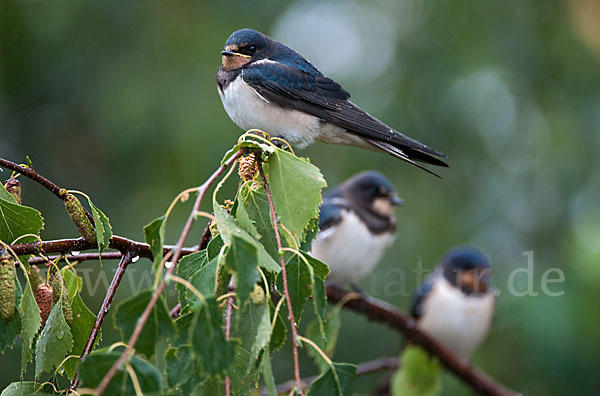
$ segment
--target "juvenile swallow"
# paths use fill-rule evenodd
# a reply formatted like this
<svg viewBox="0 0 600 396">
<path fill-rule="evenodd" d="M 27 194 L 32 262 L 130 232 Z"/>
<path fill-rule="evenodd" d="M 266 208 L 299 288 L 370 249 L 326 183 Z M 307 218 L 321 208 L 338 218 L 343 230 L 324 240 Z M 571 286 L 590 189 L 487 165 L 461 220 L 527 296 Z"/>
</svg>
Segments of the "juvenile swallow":
<svg viewBox="0 0 600 396">
<path fill-rule="evenodd" d="M 243 29 L 235 32 L 228 38 L 222 52 L 222 62 L 216 77 L 219 93 L 227 115 L 243 130 L 257 128 L 282 137 L 301 148 L 317 140 L 327 143 L 350 145 L 388 153 L 430 173 L 435 174 L 417 162 L 447 167 L 446 163 L 435 157 L 445 157 L 445 155 L 391 128 L 349 101 L 350 94 L 334 81 L 324 75 L 307 60 L 289 47 L 257 31 L 250 29 Z"/>
<path fill-rule="evenodd" d="M 356 283 L 367 275 L 377 265 L 385 251 L 393 243 L 396 221 L 393 213 L 395 206 L 402 205 L 403 201 L 399 198 L 390 182 L 380 173 L 372 171 L 365 171 L 354 176 L 324 196 L 320 209 L 318 234 L 312 244 L 312 256 L 328 264 L 331 271 L 327 278 L 328 282 L 356 287 Z"/>
<path fill-rule="evenodd" d="M 452 351 L 465 358 L 469 358 L 488 333 L 494 312 L 494 295 L 490 282 L 491 265 L 487 257 L 480 251 L 474 248 L 466 247 L 460 247 L 452 250 L 447 254 L 434 272 L 428 277 L 416 292 L 412 307 L 411 313 L 417 320 L 418 325 Z"/>
</svg>

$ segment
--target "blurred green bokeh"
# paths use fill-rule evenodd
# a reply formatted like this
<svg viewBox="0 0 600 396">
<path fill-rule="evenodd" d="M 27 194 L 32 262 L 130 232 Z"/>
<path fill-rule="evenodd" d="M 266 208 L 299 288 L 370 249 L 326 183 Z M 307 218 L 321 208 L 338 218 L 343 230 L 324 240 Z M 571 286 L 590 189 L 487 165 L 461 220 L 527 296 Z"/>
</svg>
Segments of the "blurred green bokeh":
<svg viewBox="0 0 600 396">
<path fill-rule="evenodd" d="M 596 0 L 484 2 L 472 0 L 429 2 L 422 0 L 256 2 L 140 1 L 1 1 L 0 6 L 0 156 L 21 163 L 29 154 L 37 170 L 62 186 L 84 191 L 110 216 L 114 233 L 142 241 L 142 227 L 164 211 L 174 196 L 183 189 L 203 182 L 241 133 L 223 111 L 213 78 L 220 62 L 219 52 L 230 32 L 246 26 L 258 29 L 294 47 L 353 94 L 353 101 L 397 129 L 448 154 L 450 166 L 441 181 L 391 157 L 352 148 L 316 144 L 300 153 L 320 167 L 331 187 L 362 169 L 378 169 L 392 181 L 407 204 L 398 211 L 398 238 L 375 273 L 362 283 L 365 291 L 406 309 L 418 281 L 414 268 L 431 269 L 450 246 L 470 243 L 483 249 L 493 260 L 495 284 L 501 293 L 497 301 L 497 314 L 491 333 L 474 358 L 475 364 L 511 387 L 531 395 L 595 394 L 600 384 L 600 323 L 597 303 L 600 299 L 600 182 L 600 4 Z M 354 363 L 397 353 L 401 340 L 396 333 L 346 312 L 335 360 Z M 44 239 L 77 236 L 60 203 L 41 187 L 23 179 L 23 203 L 41 209 L 46 221 Z M 116 263 L 91 263 L 78 267 L 87 278 L 84 299 L 97 312 Z M 509 290 L 512 270 L 528 266 L 528 257 L 533 257 L 532 295 L 519 296 Z M 145 279 L 150 287 L 149 264 L 141 259 L 117 293 L 117 300 L 129 296 Z M 19 378 L 17 347 L 0 358 L 0 388 Z M 292 377 L 289 351 L 282 351 L 273 365 L 279 383 Z M 167 232 L 173 243 L 190 203 L 179 206 Z M 447 374 L 443 395 L 466 395 L 470 390 Z M 552 267 L 562 270 L 565 281 L 547 284 L 550 295 L 542 288 L 543 274 Z M 357 390 L 364 393 L 378 381 L 378 374 L 357 379 Z M 118 340 L 110 316 L 104 328 L 104 346 Z M 524 291 L 530 285 L 524 271 L 513 277 L 515 290 Z M 306 375 L 316 372 L 306 355 L 301 367 Z M 199 238 L 201 226 L 196 227 L 192 238 Z M 222 196 L 234 192 L 232 182 Z"/>
</svg>

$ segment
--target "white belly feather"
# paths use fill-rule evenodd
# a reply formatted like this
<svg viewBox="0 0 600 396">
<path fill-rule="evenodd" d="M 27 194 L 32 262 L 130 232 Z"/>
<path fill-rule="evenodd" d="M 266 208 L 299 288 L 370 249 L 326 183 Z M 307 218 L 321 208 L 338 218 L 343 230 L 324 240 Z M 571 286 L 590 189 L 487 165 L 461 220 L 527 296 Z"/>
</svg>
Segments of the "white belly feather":
<svg viewBox="0 0 600 396">
<path fill-rule="evenodd" d="M 369 274 L 378 263 L 386 250 L 394 240 L 394 235 L 389 233 L 374 235 L 369 232 L 365 224 L 361 222 L 357 216 L 352 213 L 347 212 L 340 223 L 318 234 L 312 245 L 312 256 L 328 264 L 331 271 L 327 278 L 328 282 L 344 285 L 357 282 Z"/>
<path fill-rule="evenodd" d="M 458 289 L 450 285 L 447 280 L 442 278 L 438 280 L 424 302 L 423 314 L 418 323 L 420 327 L 433 336 L 454 352 L 466 358 L 470 356 L 487 335 L 493 317 L 494 305 L 494 297 L 491 293 L 483 296 L 467 296 Z"/>
<path fill-rule="evenodd" d="M 225 109 L 230 118 L 241 128 L 245 130 L 254 129 L 260 129 L 268 133 L 272 136 L 282 136 L 292 144 L 299 148 L 303 148 L 317 140 L 327 143 L 352 145 L 374 149 L 371 145 L 356 135 L 348 133 L 345 129 L 330 123 L 323 123 L 319 118 L 297 110 L 287 109 L 269 101 L 246 83 L 240 75 L 225 88 L 224 92 L 218 91 Z"/>
</svg>

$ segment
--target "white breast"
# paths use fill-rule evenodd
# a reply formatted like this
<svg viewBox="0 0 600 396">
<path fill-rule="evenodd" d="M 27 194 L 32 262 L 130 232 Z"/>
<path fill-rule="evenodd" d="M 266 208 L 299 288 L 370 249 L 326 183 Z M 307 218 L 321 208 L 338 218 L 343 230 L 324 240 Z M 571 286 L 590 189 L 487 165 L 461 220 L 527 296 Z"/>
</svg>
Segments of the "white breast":
<svg viewBox="0 0 600 396">
<path fill-rule="evenodd" d="M 487 294 L 483 296 L 467 296 L 458 289 L 451 286 L 445 278 L 439 278 L 424 302 L 423 315 L 418 321 L 419 326 L 451 350 L 467 359 L 483 340 L 487 334 L 492 320 L 494 308 L 494 298 L 492 294 Z"/>
<path fill-rule="evenodd" d="M 328 264 L 331 271 L 327 278 L 327 282 L 343 285 L 357 282 L 366 276 L 378 263 L 386 250 L 391 244 L 395 238 L 393 234 L 387 233 L 376 235 L 371 234 L 364 223 L 354 214 L 350 212 L 346 212 L 341 222 L 337 225 L 319 233 L 312 244 L 312 256 Z"/>
<path fill-rule="evenodd" d="M 245 82 L 241 74 L 225 88 L 224 92 L 218 91 L 225 109 L 230 118 L 242 129 L 247 130 L 256 128 L 267 132 L 272 136 L 282 136 L 292 144 L 301 148 L 311 143 L 319 136 L 320 122 L 317 117 L 295 110 L 284 108 L 267 100 Z"/>
</svg>

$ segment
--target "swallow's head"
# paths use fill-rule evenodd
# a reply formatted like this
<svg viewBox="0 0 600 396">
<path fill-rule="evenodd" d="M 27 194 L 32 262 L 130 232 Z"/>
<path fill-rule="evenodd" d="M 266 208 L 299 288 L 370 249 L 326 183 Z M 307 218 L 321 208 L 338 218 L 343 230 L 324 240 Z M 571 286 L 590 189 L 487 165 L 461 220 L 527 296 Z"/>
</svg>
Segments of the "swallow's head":
<svg viewBox="0 0 600 396">
<path fill-rule="evenodd" d="M 393 186 L 383 175 L 378 172 L 372 171 L 366 171 L 358 174 L 346 181 L 341 187 L 344 194 L 350 201 L 356 204 L 380 217 L 392 217 L 395 206 L 403 205 L 404 201 L 399 198 Z"/>
<path fill-rule="evenodd" d="M 245 65 L 268 57 L 269 50 L 273 44 L 273 40 L 267 36 L 257 31 L 250 29 L 241 29 L 231 34 L 225 44 L 224 49 L 221 53 L 222 57 L 222 67 L 225 71 L 229 71 L 239 69 Z"/>
<path fill-rule="evenodd" d="M 451 250 L 444 258 L 442 262 L 443 275 L 452 285 L 459 288 L 466 294 L 486 294 L 490 288 L 490 281 L 491 265 L 489 260 L 480 250 L 470 247 L 459 247 Z"/>
</svg>

